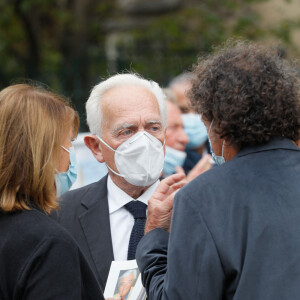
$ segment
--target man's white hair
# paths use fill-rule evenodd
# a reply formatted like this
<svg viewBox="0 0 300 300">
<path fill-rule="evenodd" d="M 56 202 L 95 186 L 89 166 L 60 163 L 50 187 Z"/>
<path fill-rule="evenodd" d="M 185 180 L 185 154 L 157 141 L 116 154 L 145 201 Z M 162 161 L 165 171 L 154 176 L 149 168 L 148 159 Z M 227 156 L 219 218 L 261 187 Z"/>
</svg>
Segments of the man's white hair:
<svg viewBox="0 0 300 300">
<path fill-rule="evenodd" d="M 119 278 L 119 280 L 123 279 L 123 278 L 128 276 L 128 275 L 132 274 L 134 275 L 134 279 L 136 279 L 137 275 L 137 270 L 135 269 L 132 269 L 128 270 L 122 274 Z"/>
<path fill-rule="evenodd" d="M 123 86 L 131 86 L 135 85 L 144 87 L 150 91 L 155 97 L 158 103 L 159 107 L 160 115 L 161 115 L 163 128 L 166 128 L 166 123 L 167 115 L 165 95 L 162 90 L 156 82 L 147 80 L 138 75 L 134 74 L 117 74 L 100 83 L 94 87 L 86 104 L 87 122 L 89 129 L 91 133 L 100 136 L 102 135 L 102 122 L 101 101 L 104 94 L 108 91 L 116 87 Z"/>
</svg>

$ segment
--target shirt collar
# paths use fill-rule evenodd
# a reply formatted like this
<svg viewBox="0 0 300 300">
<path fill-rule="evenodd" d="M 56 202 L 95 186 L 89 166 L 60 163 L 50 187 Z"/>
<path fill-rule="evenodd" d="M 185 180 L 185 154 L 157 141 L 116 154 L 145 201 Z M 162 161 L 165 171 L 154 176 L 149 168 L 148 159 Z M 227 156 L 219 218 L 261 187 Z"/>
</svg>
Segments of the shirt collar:
<svg viewBox="0 0 300 300">
<path fill-rule="evenodd" d="M 134 199 L 118 187 L 112 180 L 110 176 L 108 176 L 107 185 L 109 204 L 109 212 L 110 214 L 116 211 Z M 149 187 L 137 200 L 142 202 L 148 205 L 148 201 L 156 189 L 159 184 L 160 180 L 157 180 L 154 184 Z"/>
</svg>

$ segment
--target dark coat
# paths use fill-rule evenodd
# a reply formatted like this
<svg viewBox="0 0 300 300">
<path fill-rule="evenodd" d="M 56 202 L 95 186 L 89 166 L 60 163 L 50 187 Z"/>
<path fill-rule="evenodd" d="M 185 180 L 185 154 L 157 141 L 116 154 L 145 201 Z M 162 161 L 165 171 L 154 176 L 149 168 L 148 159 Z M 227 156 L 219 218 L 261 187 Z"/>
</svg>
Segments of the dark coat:
<svg viewBox="0 0 300 300">
<path fill-rule="evenodd" d="M 187 174 L 192 170 L 202 157 L 198 152 L 192 149 L 186 149 L 185 151 L 187 155 L 185 160 L 184 163 L 183 168 L 186 174 Z M 207 153 L 211 154 L 211 150 L 209 141 L 207 140 L 204 147 L 207 152 Z"/>
<path fill-rule="evenodd" d="M 27 210 L 13 213 L 0 213 L 0 299 L 14 300 L 29 299 L 35 300 L 52 299 L 76 300 L 77 299 L 104 299 L 96 279 L 78 246 L 69 234 L 46 214 L 34 208 L 28 211 Z"/>
<path fill-rule="evenodd" d="M 149 299 L 184 299 L 213 300 L 224 299 L 247 300 L 294 300 L 299 299 L 300 291 L 300 150 L 290 139 L 273 137 L 267 144 L 243 149 L 230 161 L 201 175 L 177 193 L 174 202 L 172 226 L 170 234 L 161 229 L 156 229 L 145 235 L 138 245 L 136 260 L 142 273 L 142 279 L 149 295 Z"/>
<path fill-rule="evenodd" d="M 100 181 L 75 190 L 70 191 L 63 195 L 60 204 L 61 207 L 58 213 L 57 218 L 58 222 L 70 232 L 80 247 L 95 274 L 102 289 L 104 290 L 111 263 L 114 260 L 110 226 L 108 201 L 107 196 L 107 175 L 100 180 Z"/>
</svg>

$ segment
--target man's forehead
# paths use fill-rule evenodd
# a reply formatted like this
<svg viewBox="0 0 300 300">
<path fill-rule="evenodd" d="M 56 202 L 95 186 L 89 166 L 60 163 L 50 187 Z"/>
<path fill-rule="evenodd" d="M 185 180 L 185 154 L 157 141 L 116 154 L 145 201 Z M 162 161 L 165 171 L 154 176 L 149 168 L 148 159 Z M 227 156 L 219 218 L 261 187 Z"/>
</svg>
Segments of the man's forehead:
<svg viewBox="0 0 300 300">
<path fill-rule="evenodd" d="M 172 90 L 176 92 L 179 92 L 184 93 L 192 87 L 192 83 L 189 81 L 183 81 L 178 83 L 173 86 L 172 85 Z"/>
<path fill-rule="evenodd" d="M 119 99 L 126 99 L 128 95 L 130 97 L 133 93 L 136 97 L 139 94 L 149 94 L 155 97 L 153 93 L 149 89 L 144 86 L 140 85 L 120 85 L 111 88 L 104 92 L 103 96 L 102 94 L 103 99 L 107 98 L 116 97 Z"/>
<path fill-rule="evenodd" d="M 175 104 L 168 101 L 167 102 L 167 107 L 168 111 L 167 124 L 173 124 L 182 123 L 181 114 L 180 108 Z"/>
<path fill-rule="evenodd" d="M 149 123 L 162 123 L 162 119 L 160 113 L 159 106 L 157 100 L 153 94 L 144 87 L 135 87 L 143 89 L 138 91 L 138 89 L 131 93 L 127 89 L 121 91 L 119 88 L 114 88 L 111 93 L 104 94 L 101 104 L 103 126 L 112 128 L 120 127 L 128 127 L 129 124 L 133 126 L 141 124 L 145 125 Z"/>
<path fill-rule="evenodd" d="M 174 126 L 183 126 L 183 122 L 181 118 L 177 119 L 172 119 L 168 120 L 167 125 L 167 127 Z"/>
<path fill-rule="evenodd" d="M 112 112 L 117 111 L 119 107 L 120 111 L 128 109 L 133 110 L 139 110 L 144 104 L 149 103 L 153 106 L 152 109 L 155 110 L 159 109 L 158 101 L 155 95 L 151 91 L 146 88 L 142 86 L 118 86 L 120 87 L 115 87 L 105 92 L 102 97 L 100 104 L 101 106 L 101 110 L 104 110 Z"/>
</svg>

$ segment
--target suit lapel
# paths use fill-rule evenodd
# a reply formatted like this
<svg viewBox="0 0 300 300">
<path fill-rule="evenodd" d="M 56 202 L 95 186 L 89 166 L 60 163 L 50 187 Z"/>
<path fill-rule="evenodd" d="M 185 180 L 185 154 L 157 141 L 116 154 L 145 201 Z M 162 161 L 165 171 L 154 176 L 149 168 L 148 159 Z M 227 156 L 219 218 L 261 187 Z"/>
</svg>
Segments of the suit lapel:
<svg viewBox="0 0 300 300">
<path fill-rule="evenodd" d="M 108 204 L 107 193 L 107 176 L 102 179 L 94 190 L 90 190 L 88 195 L 82 201 L 82 205 L 87 206 L 87 211 L 79 216 L 80 223 L 88 244 L 92 258 L 95 264 L 98 274 L 100 277 L 103 289 L 105 287 L 107 276 L 108 275 L 111 263 L 114 260 L 111 235 Z M 90 201 L 92 197 L 93 201 Z"/>
</svg>

